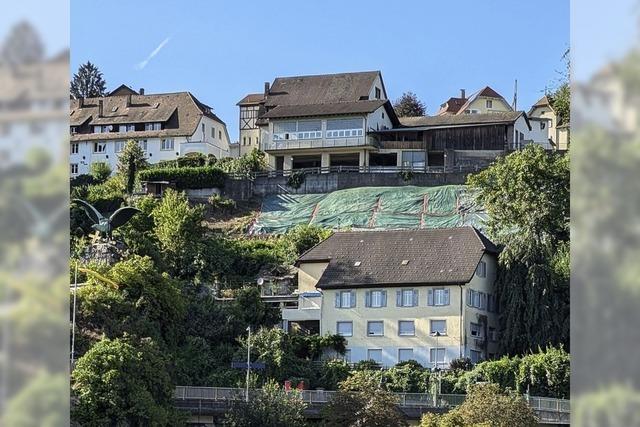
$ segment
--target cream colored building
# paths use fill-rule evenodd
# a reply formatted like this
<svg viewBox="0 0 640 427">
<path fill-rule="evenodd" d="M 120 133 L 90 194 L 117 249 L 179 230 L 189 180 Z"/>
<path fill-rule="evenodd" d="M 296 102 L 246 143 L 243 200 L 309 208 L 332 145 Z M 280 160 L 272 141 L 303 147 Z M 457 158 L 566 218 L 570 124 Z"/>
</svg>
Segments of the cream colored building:
<svg viewBox="0 0 640 427">
<path fill-rule="evenodd" d="M 447 367 L 452 360 L 461 357 L 469 357 L 475 362 L 496 356 L 498 319 L 494 284 L 496 276 L 496 247 L 474 227 L 459 228 L 336 233 L 301 256 L 298 261 L 298 308 L 283 309 L 283 320 L 288 330 L 296 325 L 314 330 L 314 322 L 320 334 L 339 334 L 345 336 L 347 343 L 346 359 L 351 362 L 371 359 L 387 367 L 405 360 L 415 360 L 427 367 Z"/>
<path fill-rule="evenodd" d="M 510 112 L 514 111 L 510 104 L 497 92 L 489 86 L 485 86 L 467 98 L 463 88 L 459 97 L 452 97 L 440 106 L 440 108 L 436 115 L 450 115 L 473 114 L 483 114 L 497 112 Z"/>
<path fill-rule="evenodd" d="M 254 148 L 259 148 L 260 144 L 260 130 L 257 124 L 257 120 L 264 101 L 264 94 L 249 94 L 237 103 L 239 110 L 239 156 L 250 153 Z"/>
<path fill-rule="evenodd" d="M 555 150 L 567 150 L 569 145 L 569 136 L 570 128 L 568 124 L 559 124 L 559 117 L 551 106 L 549 98 L 545 95 L 533 105 L 529 113 L 530 118 L 536 120 L 544 120 L 548 128 L 548 137 Z M 544 122 L 540 121 L 541 125 Z"/>
</svg>

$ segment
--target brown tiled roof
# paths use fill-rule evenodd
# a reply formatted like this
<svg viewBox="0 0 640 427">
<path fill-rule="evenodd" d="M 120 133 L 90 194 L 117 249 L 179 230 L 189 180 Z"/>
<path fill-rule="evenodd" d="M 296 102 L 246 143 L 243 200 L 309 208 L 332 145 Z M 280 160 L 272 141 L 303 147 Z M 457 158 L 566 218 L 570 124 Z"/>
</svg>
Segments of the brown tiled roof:
<svg viewBox="0 0 640 427">
<path fill-rule="evenodd" d="M 463 284 L 470 281 L 484 252 L 498 253 L 496 246 L 474 228 L 468 227 L 393 231 L 338 232 L 334 234 L 302 255 L 298 260 L 298 264 L 305 262 L 330 262 L 315 287 L 322 289 L 386 286 L 402 286 L 408 284 Z"/>
<path fill-rule="evenodd" d="M 190 92 L 178 92 L 173 93 L 142 95 L 131 95 L 131 105 L 127 107 L 128 96 L 109 96 L 98 98 L 86 98 L 81 109 L 79 100 L 71 100 L 69 121 L 71 126 L 80 126 L 88 121 L 90 126 L 97 125 L 110 125 L 129 124 L 153 122 L 166 122 L 170 119 L 176 123 L 175 127 L 157 131 L 136 132 L 135 137 L 189 136 L 194 134 L 200 120 L 203 115 L 223 124 L 225 123 L 215 115 L 208 106 L 199 101 Z M 131 137 L 132 133 L 105 133 L 103 134 L 76 134 L 71 137 L 72 140 L 115 139 Z M 99 117 L 99 100 L 103 100 L 103 116 Z"/>
<path fill-rule="evenodd" d="M 437 114 L 457 113 L 467 100 L 466 98 L 451 97 L 450 99 L 443 104 Z"/>
<path fill-rule="evenodd" d="M 367 99 L 375 78 L 381 73 L 378 71 L 319 75 L 286 77 L 277 77 L 271 86 L 265 106 L 304 105 L 351 102 Z"/>
<path fill-rule="evenodd" d="M 282 118 L 312 116 L 335 115 L 354 114 L 369 113 L 374 111 L 390 101 L 378 100 L 368 100 L 370 101 L 347 102 L 328 103 L 303 105 L 284 105 L 276 107 L 262 115 L 261 118 Z"/>
<path fill-rule="evenodd" d="M 543 97 L 538 100 L 534 105 L 533 103 L 533 107 L 540 107 L 549 106 L 550 104 L 549 99 L 546 94 Z"/>
<path fill-rule="evenodd" d="M 264 94 L 262 93 L 256 93 L 252 94 L 248 94 L 235 105 L 242 105 L 257 104 L 263 101 L 264 99 Z"/>
<path fill-rule="evenodd" d="M 485 86 L 484 88 L 471 95 L 466 101 L 464 105 L 462 105 L 456 114 L 460 115 L 461 114 L 465 114 L 465 111 L 469 105 L 479 97 L 488 97 L 501 99 L 509 107 L 509 103 L 498 93 L 489 86 Z"/>
<path fill-rule="evenodd" d="M 413 117 L 403 117 L 399 118 L 400 122 L 403 127 L 423 127 L 477 125 L 488 125 L 515 122 L 520 116 L 524 114 L 522 111 L 516 111 L 512 112 L 500 112 L 476 114 L 448 115 Z"/>
</svg>

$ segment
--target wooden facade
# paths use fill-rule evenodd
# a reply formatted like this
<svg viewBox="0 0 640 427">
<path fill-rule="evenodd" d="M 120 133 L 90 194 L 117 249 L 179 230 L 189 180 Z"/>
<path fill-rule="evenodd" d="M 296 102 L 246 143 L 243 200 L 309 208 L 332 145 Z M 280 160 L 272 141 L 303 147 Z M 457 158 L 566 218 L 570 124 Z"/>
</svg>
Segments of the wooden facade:
<svg viewBox="0 0 640 427">
<path fill-rule="evenodd" d="M 497 125 L 438 128 L 422 130 L 406 129 L 398 129 L 391 132 L 380 133 L 381 143 L 380 149 L 423 149 L 429 151 L 469 150 L 474 151 L 503 151 L 507 149 L 509 143 L 512 139 L 513 126 L 505 124 L 495 124 Z"/>
</svg>

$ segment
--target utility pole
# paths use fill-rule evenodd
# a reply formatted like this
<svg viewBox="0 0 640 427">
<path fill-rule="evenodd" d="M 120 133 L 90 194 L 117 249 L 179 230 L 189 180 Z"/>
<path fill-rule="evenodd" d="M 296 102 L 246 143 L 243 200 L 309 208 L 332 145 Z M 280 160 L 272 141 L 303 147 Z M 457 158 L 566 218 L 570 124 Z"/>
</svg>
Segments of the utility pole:
<svg viewBox="0 0 640 427">
<path fill-rule="evenodd" d="M 245 400 L 248 404 L 249 400 L 249 387 L 250 371 L 251 365 L 250 356 L 251 342 L 250 344 L 251 334 L 251 328 L 249 325 L 246 330 L 248 331 L 247 344 L 247 366 L 246 381 Z"/>
<path fill-rule="evenodd" d="M 513 109 L 515 111 L 517 111 L 517 100 L 518 82 L 516 78 L 515 80 L 514 90 Z"/>
</svg>

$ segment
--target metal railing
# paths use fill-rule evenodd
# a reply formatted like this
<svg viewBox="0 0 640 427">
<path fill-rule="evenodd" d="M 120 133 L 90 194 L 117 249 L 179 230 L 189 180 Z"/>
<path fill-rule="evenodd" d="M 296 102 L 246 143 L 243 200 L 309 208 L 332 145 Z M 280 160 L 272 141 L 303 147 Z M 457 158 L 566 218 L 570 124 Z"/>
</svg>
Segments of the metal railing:
<svg viewBox="0 0 640 427">
<path fill-rule="evenodd" d="M 464 402 L 466 395 L 454 394 L 401 393 L 394 393 L 400 407 L 427 408 L 448 408 L 458 406 Z M 183 400 L 188 399 L 195 399 L 217 401 L 228 401 L 243 400 L 245 396 L 245 390 L 240 388 L 177 386 L 175 390 L 175 399 Z M 523 396 L 531 408 L 539 413 L 570 414 L 570 400 L 530 396 Z M 317 390 L 301 390 L 301 396 L 303 401 L 309 404 L 326 404 L 336 395 L 337 391 Z M 260 393 L 260 389 L 252 389 L 249 394 L 255 396 Z"/>
<path fill-rule="evenodd" d="M 474 165 L 457 165 L 453 166 L 435 166 L 413 167 L 383 166 L 333 166 L 304 168 L 300 168 L 289 170 L 273 170 L 253 172 L 251 174 L 252 178 L 261 177 L 274 177 L 287 176 L 293 173 L 315 174 L 332 173 L 402 173 L 409 172 L 419 174 L 425 173 L 440 174 L 444 173 L 473 172 L 480 170 L 480 166 Z"/>
<path fill-rule="evenodd" d="M 363 136 L 358 137 L 328 138 L 306 139 L 297 139 L 264 141 L 261 146 L 262 151 L 299 149 L 309 149 L 326 148 L 343 147 L 378 146 L 377 140 Z"/>
</svg>

